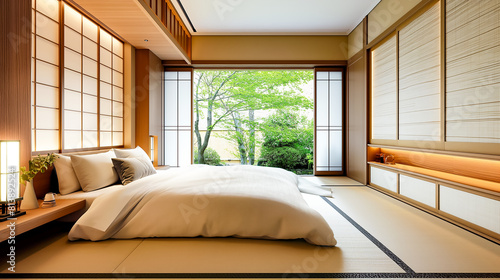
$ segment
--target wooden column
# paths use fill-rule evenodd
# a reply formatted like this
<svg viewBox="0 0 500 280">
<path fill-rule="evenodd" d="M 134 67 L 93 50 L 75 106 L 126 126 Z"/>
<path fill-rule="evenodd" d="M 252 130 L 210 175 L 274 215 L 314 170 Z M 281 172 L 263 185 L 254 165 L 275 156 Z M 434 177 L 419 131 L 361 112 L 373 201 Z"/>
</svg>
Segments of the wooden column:
<svg viewBox="0 0 500 280">
<path fill-rule="evenodd" d="M 163 67 L 160 59 L 153 53 L 149 50 L 145 49 L 137 49 L 135 55 L 136 55 L 135 82 L 135 144 L 145 150 L 148 155 L 150 154 L 150 135 L 158 135 L 158 141 L 162 141 L 161 133 L 162 123 L 162 114 L 163 74 Z"/>
<path fill-rule="evenodd" d="M 136 107 L 135 118 L 135 142 L 136 146 L 140 146 L 149 156 L 150 152 L 149 129 L 149 102 L 150 80 L 150 66 L 149 60 L 150 50 L 146 49 L 136 49 L 136 68 L 135 75 L 136 73 L 135 100 Z"/>
<path fill-rule="evenodd" d="M 5 140 L 21 140 L 21 166 L 28 166 L 28 162 L 31 157 L 31 38 L 31 10 L 32 0 L 2 0 L 0 3 L 0 118 L 0 139 Z"/>
</svg>

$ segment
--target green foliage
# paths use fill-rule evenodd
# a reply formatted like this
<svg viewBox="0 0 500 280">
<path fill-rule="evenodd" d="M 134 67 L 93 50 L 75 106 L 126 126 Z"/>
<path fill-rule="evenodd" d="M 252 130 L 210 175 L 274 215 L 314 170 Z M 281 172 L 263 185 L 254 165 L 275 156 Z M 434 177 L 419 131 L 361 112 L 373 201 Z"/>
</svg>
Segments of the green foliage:
<svg viewBox="0 0 500 280">
<path fill-rule="evenodd" d="M 274 167 L 278 167 L 289 170 L 295 169 L 300 163 L 302 159 L 302 155 L 301 155 L 300 151 L 293 147 L 287 146 L 283 146 L 281 147 L 264 147 L 262 152 L 262 156 L 266 161 L 266 166 Z"/>
<path fill-rule="evenodd" d="M 283 71 L 255 71 L 251 70 L 241 71 L 226 71 L 200 70 L 195 72 L 194 103 L 195 118 L 194 123 L 194 131 L 198 145 L 198 149 L 203 151 L 208 145 L 211 133 L 216 126 L 227 129 L 234 134 L 227 139 L 236 142 L 243 165 L 247 162 L 247 156 L 249 162 L 253 162 L 253 158 L 256 144 L 255 131 L 258 122 L 242 112 L 253 112 L 258 110 L 277 109 L 291 109 L 296 110 L 313 108 L 313 101 L 302 95 L 302 90 L 301 86 L 313 80 L 313 72 L 297 70 Z M 206 122 L 207 131 L 202 139 L 199 129 L 199 124 L 203 117 Z"/>
<path fill-rule="evenodd" d="M 264 134 L 263 151 L 259 162 L 265 163 L 266 166 L 280 167 L 286 169 L 294 169 L 298 168 L 305 169 L 312 169 L 313 157 L 313 122 L 295 112 L 281 110 L 270 116 L 262 123 L 261 128 Z"/>
<path fill-rule="evenodd" d="M 34 177 L 39 173 L 44 173 L 55 161 L 58 157 L 58 156 L 52 153 L 49 154 L 45 156 L 39 155 L 29 161 L 29 166 L 28 170 L 24 167 L 20 167 L 21 179 L 21 183 L 23 184 L 26 182 L 31 182 Z"/>
<path fill-rule="evenodd" d="M 221 162 L 219 154 L 213 149 L 209 147 L 205 150 L 204 155 L 204 163 L 208 165 L 212 165 L 217 166 L 221 165 Z M 194 154 L 194 163 L 197 164 L 199 163 L 198 149 L 195 149 Z"/>
</svg>

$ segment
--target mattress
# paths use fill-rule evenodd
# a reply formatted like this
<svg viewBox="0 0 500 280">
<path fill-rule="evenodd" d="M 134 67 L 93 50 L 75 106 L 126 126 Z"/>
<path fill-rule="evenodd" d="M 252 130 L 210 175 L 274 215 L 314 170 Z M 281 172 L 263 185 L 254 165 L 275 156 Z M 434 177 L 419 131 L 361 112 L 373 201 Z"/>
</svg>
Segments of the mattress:
<svg viewBox="0 0 500 280">
<path fill-rule="evenodd" d="M 86 204 L 84 208 L 74 213 L 68 215 L 59 219 L 59 221 L 70 222 L 74 222 L 86 212 L 92 204 L 96 198 L 105 194 L 113 192 L 123 187 L 122 184 L 113 185 L 104 188 L 89 192 L 79 191 L 72 193 L 64 195 L 56 194 L 56 201 L 62 199 L 86 199 Z"/>
</svg>

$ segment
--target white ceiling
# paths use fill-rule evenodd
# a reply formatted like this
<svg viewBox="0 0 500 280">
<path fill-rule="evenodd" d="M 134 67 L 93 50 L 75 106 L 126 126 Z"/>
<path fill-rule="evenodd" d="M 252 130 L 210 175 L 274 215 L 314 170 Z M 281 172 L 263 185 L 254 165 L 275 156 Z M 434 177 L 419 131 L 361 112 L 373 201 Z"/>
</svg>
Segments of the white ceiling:
<svg viewBox="0 0 500 280">
<path fill-rule="evenodd" d="M 193 35 L 348 35 L 381 0 L 172 0 L 181 17 L 185 16 L 182 11 L 181 4 L 197 32 L 193 32 L 186 18 L 182 18 Z"/>
</svg>

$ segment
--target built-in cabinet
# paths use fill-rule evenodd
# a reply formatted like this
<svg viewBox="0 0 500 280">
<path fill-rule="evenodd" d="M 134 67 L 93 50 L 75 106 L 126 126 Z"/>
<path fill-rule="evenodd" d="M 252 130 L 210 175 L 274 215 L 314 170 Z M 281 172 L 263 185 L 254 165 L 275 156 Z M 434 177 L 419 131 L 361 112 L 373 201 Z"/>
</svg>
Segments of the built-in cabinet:
<svg viewBox="0 0 500 280">
<path fill-rule="evenodd" d="M 498 240 L 500 239 L 500 194 L 493 191 L 480 189 L 473 186 L 469 186 L 422 174 L 405 170 L 403 166 L 385 164 L 374 162 L 369 162 L 370 180 L 370 185 L 373 187 L 407 202 L 419 208 L 427 211 L 465 227 L 487 237 Z"/>
</svg>

